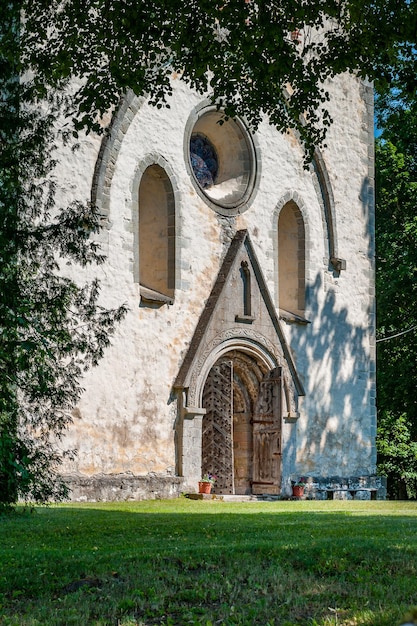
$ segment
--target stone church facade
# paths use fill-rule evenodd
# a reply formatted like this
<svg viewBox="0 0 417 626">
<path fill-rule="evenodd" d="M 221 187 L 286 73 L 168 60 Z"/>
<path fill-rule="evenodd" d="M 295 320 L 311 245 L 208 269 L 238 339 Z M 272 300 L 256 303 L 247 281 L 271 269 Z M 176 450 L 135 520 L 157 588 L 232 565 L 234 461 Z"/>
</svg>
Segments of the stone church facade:
<svg viewBox="0 0 417 626">
<path fill-rule="evenodd" d="M 126 303 L 129 309 L 100 365 L 86 374 L 83 394 L 64 444 L 77 450 L 77 457 L 64 467 L 74 501 L 171 497 L 196 490 L 198 479 L 206 472 L 217 474 L 216 494 L 289 496 L 292 481 L 308 476 L 311 497 L 384 497 L 380 481 L 375 475 L 376 458 L 373 155 L 373 94 L 370 86 L 348 75 L 330 84 L 332 124 L 325 149 L 318 151 L 309 167 L 303 166 L 303 151 L 295 134 L 281 134 L 264 120 L 254 134 L 241 119 L 222 121 L 222 113 L 176 79 L 169 108 L 156 109 L 140 98 L 128 95 L 112 118 L 110 134 L 104 138 L 85 137 L 77 152 L 65 154 L 61 161 L 64 199 L 91 198 L 100 208 L 104 222 L 99 241 L 108 261 L 95 272 L 101 281 L 103 301 L 108 307 Z"/>
</svg>

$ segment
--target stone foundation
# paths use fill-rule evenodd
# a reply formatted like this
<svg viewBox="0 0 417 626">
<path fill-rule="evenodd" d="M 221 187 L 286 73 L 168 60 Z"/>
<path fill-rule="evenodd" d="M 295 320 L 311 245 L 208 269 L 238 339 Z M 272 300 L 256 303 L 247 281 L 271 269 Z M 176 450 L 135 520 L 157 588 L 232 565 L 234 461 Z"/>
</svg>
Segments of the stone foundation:
<svg viewBox="0 0 417 626">
<path fill-rule="evenodd" d="M 179 477 L 170 475 L 149 474 L 144 476 L 136 476 L 132 474 L 115 474 L 113 475 L 75 476 L 64 477 L 70 489 L 70 500 L 74 502 L 136 501 L 143 500 L 176 498 L 182 493 L 183 479 Z"/>
<path fill-rule="evenodd" d="M 115 475 L 75 476 L 69 476 L 65 478 L 70 490 L 70 501 L 75 502 L 93 502 L 134 501 L 158 499 L 167 499 L 179 497 L 184 492 L 184 478 L 166 474 L 150 474 L 143 476 L 136 476 L 132 474 L 114 474 Z M 386 500 L 386 477 L 372 475 L 355 477 L 306 477 L 307 483 L 305 487 L 303 499 L 320 500 Z M 273 497 L 263 496 L 268 499 L 280 499 L 284 497 L 282 493 Z M 262 496 L 251 496 L 257 499 L 263 499 Z M 199 494 L 193 494 L 194 499 L 199 498 Z M 222 498 L 221 493 L 217 498 Z M 209 499 L 214 497 L 210 494 Z"/>
</svg>

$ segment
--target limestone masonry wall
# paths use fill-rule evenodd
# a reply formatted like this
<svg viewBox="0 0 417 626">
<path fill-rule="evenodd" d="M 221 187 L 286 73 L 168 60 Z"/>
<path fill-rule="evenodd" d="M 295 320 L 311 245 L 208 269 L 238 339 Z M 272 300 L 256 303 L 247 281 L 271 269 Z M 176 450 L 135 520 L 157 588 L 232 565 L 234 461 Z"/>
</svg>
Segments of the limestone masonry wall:
<svg viewBox="0 0 417 626">
<path fill-rule="evenodd" d="M 188 387 L 173 387 L 225 255 L 237 231 L 247 231 L 304 392 L 298 396 L 298 414 L 283 424 L 283 452 L 280 494 L 288 494 L 293 476 L 314 476 L 316 483 L 333 476 L 373 476 L 376 462 L 374 258 L 372 89 L 347 74 L 330 82 L 332 125 L 315 167 L 304 168 L 302 148 L 293 133 L 280 134 L 264 120 L 256 132 L 240 145 L 242 163 L 247 158 L 241 180 L 238 165 L 230 189 L 241 189 L 242 203 L 231 208 L 218 205 L 199 188 L 190 163 L 189 144 L 194 122 L 203 116 L 207 102 L 176 79 L 169 109 L 152 107 L 144 100 L 129 95 L 114 116 L 109 138 L 85 137 L 75 153 L 64 147 L 56 174 L 62 184 L 61 203 L 93 197 L 102 210 L 104 227 L 99 239 L 108 261 L 101 267 L 86 271 L 99 277 L 102 287 L 102 300 L 108 307 L 126 303 L 129 309 L 100 365 L 86 374 L 83 384 L 85 391 L 73 416 L 73 424 L 63 444 L 77 450 L 77 457 L 65 467 L 74 500 L 122 499 L 176 496 L 184 490 L 195 490 L 201 461 L 201 425 L 205 410 L 199 398 L 194 413 L 186 410 Z M 174 212 L 166 229 L 175 245 L 168 261 L 174 278 L 172 305 L 139 285 L 139 188 L 144 172 L 155 163 L 164 170 L 171 186 Z M 301 214 L 305 232 L 304 311 L 283 312 L 279 304 L 278 225 L 280 211 L 291 200 Z M 249 343 L 264 362 L 279 366 L 279 358 L 252 335 L 240 349 L 249 351 Z M 239 332 L 232 348 L 239 349 Z M 341 263 L 329 261 L 332 253 Z M 219 188 L 218 194 L 230 193 Z"/>
</svg>

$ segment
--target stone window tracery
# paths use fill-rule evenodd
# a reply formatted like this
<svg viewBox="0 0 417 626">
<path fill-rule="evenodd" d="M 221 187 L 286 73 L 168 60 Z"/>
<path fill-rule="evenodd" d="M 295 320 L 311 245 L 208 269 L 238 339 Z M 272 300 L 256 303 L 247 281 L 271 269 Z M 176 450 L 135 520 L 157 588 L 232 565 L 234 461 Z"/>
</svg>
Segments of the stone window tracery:
<svg viewBox="0 0 417 626">
<path fill-rule="evenodd" d="M 218 170 L 218 159 L 216 151 L 214 147 L 208 138 L 198 133 L 193 133 L 190 142 L 190 156 L 191 164 L 195 177 L 202 188 L 205 189 L 212 186 L 215 182 Z"/>
</svg>

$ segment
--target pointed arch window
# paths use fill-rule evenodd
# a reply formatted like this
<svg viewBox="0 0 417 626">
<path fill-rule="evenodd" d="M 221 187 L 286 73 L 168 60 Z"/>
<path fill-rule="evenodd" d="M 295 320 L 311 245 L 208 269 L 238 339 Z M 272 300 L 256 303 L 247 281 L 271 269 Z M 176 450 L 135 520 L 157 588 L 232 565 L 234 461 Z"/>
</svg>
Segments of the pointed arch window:
<svg viewBox="0 0 417 626">
<path fill-rule="evenodd" d="M 138 202 L 139 206 L 138 217 L 139 278 L 142 302 L 165 304 L 173 302 L 175 286 L 175 206 L 173 189 L 169 177 L 163 168 L 156 163 L 146 168 L 142 176 L 139 187 Z"/>
<path fill-rule="evenodd" d="M 278 269 L 279 303 L 280 309 L 298 315 L 303 315 L 305 308 L 305 232 L 304 221 L 300 210 L 294 201 L 289 201 L 281 210 L 278 222 Z"/>
</svg>

